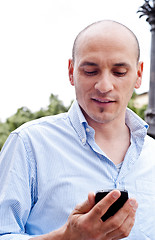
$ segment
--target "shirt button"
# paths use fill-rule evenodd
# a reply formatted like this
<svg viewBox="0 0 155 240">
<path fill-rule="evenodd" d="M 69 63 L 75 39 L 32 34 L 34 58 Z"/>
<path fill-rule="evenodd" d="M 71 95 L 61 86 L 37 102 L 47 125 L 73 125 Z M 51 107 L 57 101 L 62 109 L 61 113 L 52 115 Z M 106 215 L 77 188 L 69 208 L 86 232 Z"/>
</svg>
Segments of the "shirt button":
<svg viewBox="0 0 155 240">
<path fill-rule="evenodd" d="M 88 128 L 85 129 L 87 130 L 85 131 L 90 132 L 90 129 Z"/>
<path fill-rule="evenodd" d="M 82 143 L 85 143 L 85 138 L 83 138 L 82 141 Z"/>
<path fill-rule="evenodd" d="M 117 187 L 115 188 L 119 188 L 119 182 L 116 182 L 115 186 Z"/>
</svg>

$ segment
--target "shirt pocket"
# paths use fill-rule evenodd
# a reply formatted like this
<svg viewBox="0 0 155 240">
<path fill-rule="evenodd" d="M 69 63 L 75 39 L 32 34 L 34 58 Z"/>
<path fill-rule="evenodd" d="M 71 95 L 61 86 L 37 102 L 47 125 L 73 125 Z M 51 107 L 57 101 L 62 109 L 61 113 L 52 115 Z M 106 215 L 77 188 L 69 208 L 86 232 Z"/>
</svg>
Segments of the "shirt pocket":
<svg viewBox="0 0 155 240">
<path fill-rule="evenodd" d="M 153 240 L 154 239 L 155 239 L 154 233 L 155 235 L 155 182 L 153 182 L 145 180 L 136 180 L 136 198 L 138 202 L 137 218 L 137 222 L 139 226 L 140 231 L 146 235 L 148 237 Z"/>
</svg>

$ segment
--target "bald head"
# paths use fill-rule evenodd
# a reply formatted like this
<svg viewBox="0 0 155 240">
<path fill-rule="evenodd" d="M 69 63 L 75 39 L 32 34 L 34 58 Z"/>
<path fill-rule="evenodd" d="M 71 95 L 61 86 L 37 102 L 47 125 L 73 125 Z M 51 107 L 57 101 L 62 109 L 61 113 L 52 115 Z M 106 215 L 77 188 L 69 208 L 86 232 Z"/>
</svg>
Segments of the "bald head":
<svg viewBox="0 0 155 240">
<path fill-rule="evenodd" d="M 111 35 L 114 39 L 117 35 L 118 38 L 122 33 L 122 32 L 127 36 L 128 40 L 133 42 L 133 47 L 135 52 L 135 56 L 138 63 L 140 56 L 140 49 L 138 40 L 134 33 L 128 28 L 124 25 L 120 23 L 110 20 L 102 20 L 104 21 L 95 22 L 88 26 L 79 33 L 76 38 L 73 45 L 72 54 L 73 62 L 74 62 L 78 53 L 80 46 L 80 44 L 81 40 L 85 39 L 86 42 L 89 38 L 89 37 L 94 35 L 95 36 L 99 34 L 100 35 Z"/>
</svg>

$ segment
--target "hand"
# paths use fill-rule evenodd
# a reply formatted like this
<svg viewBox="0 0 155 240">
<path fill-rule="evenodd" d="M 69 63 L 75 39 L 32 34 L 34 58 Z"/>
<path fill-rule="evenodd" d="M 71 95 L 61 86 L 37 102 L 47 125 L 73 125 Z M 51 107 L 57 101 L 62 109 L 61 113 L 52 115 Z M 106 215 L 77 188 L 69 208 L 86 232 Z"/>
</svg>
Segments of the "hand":
<svg viewBox="0 0 155 240">
<path fill-rule="evenodd" d="M 111 192 L 99 202 L 95 206 L 95 197 L 93 193 L 89 193 L 88 200 L 81 204 L 82 205 L 77 205 L 75 209 L 69 217 L 66 226 L 65 237 L 62 239 L 73 240 L 115 240 L 123 238 L 128 236 L 134 224 L 135 219 L 135 215 L 138 205 L 135 199 L 129 199 L 119 211 L 113 216 L 108 219 L 104 222 L 100 219 L 112 204 L 114 202 L 119 198 L 120 194 L 119 190 L 114 190 Z"/>
</svg>

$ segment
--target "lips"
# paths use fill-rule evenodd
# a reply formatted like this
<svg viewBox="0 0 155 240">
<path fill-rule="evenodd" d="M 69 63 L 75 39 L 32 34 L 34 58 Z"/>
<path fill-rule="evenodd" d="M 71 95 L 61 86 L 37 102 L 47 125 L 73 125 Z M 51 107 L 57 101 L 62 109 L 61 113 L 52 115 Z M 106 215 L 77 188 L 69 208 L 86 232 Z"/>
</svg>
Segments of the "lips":
<svg viewBox="0 0 155 240">
<path fill-rule="evenodd" d="M 112 99 L 109 99 L 105 98 L 107 99 L 97 98 L 92 98 L 93 101 L 100 103 L 111 103 L 116 102 L 116 101 Z"/>
</svg>

